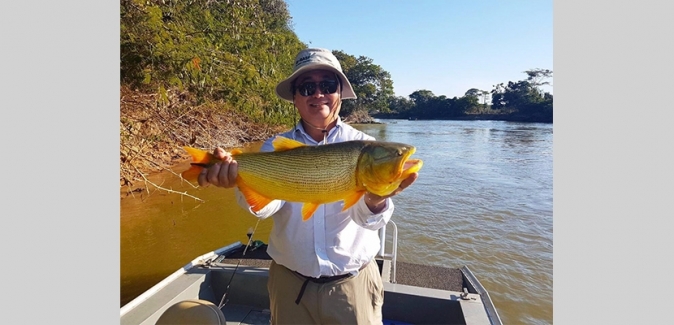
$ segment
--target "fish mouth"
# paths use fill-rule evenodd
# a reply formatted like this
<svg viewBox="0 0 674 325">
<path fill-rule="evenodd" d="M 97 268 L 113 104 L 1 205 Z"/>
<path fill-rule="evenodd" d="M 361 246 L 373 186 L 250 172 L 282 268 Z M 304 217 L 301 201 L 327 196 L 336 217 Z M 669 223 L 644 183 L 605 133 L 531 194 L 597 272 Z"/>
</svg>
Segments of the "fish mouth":
<svg viewBox="0 0 674 325">
<path fill-rule="evenodd" d="M 423 165 L 423 161 L 419 159 L 410 159 L 408 158 L 416 152 L 416 147 L 411 147 L 404 155 L 397 169 L 401 171 L 399 179 L 403 179 L 408 177 L 410 175 L 419 171 Z"/>
</svg>

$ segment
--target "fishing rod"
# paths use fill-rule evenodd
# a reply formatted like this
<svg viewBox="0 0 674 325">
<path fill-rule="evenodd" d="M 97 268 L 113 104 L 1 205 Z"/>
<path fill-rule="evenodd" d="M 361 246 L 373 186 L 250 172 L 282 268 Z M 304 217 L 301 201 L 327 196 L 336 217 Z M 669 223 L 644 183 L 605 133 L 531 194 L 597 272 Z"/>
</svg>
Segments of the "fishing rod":
<svg viewBox="0 0 674 325">
<path fill-rule="evenodd" d="M 225 306 L 228 301 L 224 301 L 228 292 L 234 276 L 239 266 L 252 242 L 253 235 L 257 228 L 261 219 L 257 218 L 258 219 L 254 229 L 249 228 L 247 234 L 248 238 L 248 242 L 240 258 L 236 265 L 227 285 L 225 291 L 221 300 L 218 306 L 218 310 Z"/>
</svg>

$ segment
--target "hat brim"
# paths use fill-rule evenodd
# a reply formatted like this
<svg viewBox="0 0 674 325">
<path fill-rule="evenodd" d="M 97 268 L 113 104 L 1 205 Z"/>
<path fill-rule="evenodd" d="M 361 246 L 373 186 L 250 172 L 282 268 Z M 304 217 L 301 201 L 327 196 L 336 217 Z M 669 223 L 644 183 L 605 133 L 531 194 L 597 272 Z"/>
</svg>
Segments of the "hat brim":
<svg viewBox="0 0 674 325">
<path fill-rule="evenodd" d="M 334 72 L 340 78 L 340 82 L 342 86 L 341 97 L 343 99 L 356 99 L 357 97 L 350 83 L 342 71 L 340 71 L 330 65 L 326 64 L 315 63 L 304 66 L 295 71 L 288 77 L 280 82 L 276 87 L 276 93 L 280 98 L 293 103 L 293 94 L 291 90 L 291 86 L 294 81 L 300 74 L 313 70 L 328 70 Z"/>
</svg>

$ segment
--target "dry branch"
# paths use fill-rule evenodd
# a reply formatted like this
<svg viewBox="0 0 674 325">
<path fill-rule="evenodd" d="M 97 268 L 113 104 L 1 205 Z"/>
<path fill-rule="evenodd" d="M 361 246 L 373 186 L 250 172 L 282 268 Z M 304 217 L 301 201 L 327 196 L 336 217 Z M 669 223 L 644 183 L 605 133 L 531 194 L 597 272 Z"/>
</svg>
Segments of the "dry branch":
<svg viewBox="0 0 674 325">
<path fill-rule="evenodd" d="M 147 189 L 147 185 L 148 183 L 156 188 L 156 189 L 165 191 L 171 193 L 180 194 L 178 195 L 189 197 L 201 202 L 205 202 L 204 200 L 197 197 L 191 195 L 186 192 L 180 192 L 165 188 L 158 185 L 150 181 L 146 178 L 144 174 L 136 169 L 136 171 L 144 180 L 146 184 L 146 188 L 149 194 L 149 189 Z"/>
<path fill-rule="evenodd" d="M 182 148 L 187 145 L 211 150 L 217 147 L 229 148 L 240 147 L 251 141 L 262 141 L 281 131 L 278 127 L 271 128 L 251 122 L 247 117 L 227 109 L 225 103 L 197 104 L 189 94 L 169 90 L 167 94 L 168 102 L 160 102 L 158 94 L 142 93 L 123 87 L 120 91 L 120 186 L 128 186 L 132 193 L 136 187 L 135 183 L 142 180 L 147 184 L 145 175 L 165 170 L 179 177 L 171 168 L 190 158 Z M 156 187 L 169 192 L 180 193 L 151 184 Z"/>
</svg>

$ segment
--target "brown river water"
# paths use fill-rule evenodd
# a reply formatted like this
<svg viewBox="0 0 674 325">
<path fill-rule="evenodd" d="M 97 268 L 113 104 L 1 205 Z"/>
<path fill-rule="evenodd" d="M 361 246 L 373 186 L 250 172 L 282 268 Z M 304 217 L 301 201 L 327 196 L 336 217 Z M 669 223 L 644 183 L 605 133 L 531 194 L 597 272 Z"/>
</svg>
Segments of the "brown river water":
<svg viewBox="0 0 674 325">
<path fill-rule="evenodd" d="M 381 140 L 407 143 L 418 147 L 413 157 L 424 161 L 419 178 L 412 186 L 393 199 L 396 207 L 393 218 L 398 228 L 398 260 L 406 262 L 451 267 L 469 266 L 488 291 L 504 324 L 551 324 L 553 319 L 553 229 L 552 206 L 553 125 L 549 124 L 490 121 L 427 121 L 381 120 L 384 124 L 359 125 L 355 127 Z M 210 187 L 196 188 L 179 180 L 173 173 L 161 172 L 148 178 L 155 184 L 202 199 L 204 203 L 183 195 L 154 189 L 125 196 L 120 200 L 120 250 L 121 276 L 120 307 L 198 256 L 236 241 L 247 242 L 246 234 L 258 221 L 235 203 L 232 189 Z M 271 219 L 258 223 L 253 238 L 266 242 L 272 226 Z M 174 170 L 178 172 L 188 168 L 189 161 Z M 252 145 L 248 150 L 260 148 L 258 143 Z"/>
</svg>

